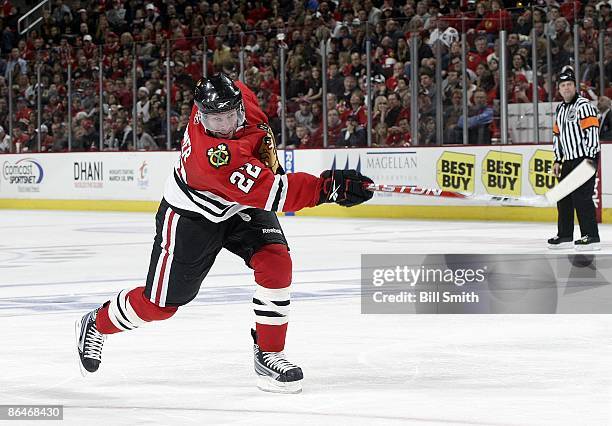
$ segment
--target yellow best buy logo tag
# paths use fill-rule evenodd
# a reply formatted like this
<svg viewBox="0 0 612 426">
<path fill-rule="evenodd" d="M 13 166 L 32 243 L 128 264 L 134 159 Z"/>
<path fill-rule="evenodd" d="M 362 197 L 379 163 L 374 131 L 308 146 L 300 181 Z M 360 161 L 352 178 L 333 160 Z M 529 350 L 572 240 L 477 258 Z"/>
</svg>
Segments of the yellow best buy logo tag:
<svg viewBox="0 0 612 426">
<path fill-rule="evenodd" d="M 529 162 L 529 181 L 535 193 L 539 195 L 543 195 L 555 186 L 558 180 L 551 172 L 554 162 L 554 152 L 550 150 L 537 149 L 534 153 Z"/>
<path fill-rule="evenodd" d="M 436 168 L 437 182 L 439 187 L 444 190 L 448 190 L 466 193 L 474 193 L 474 185 L 475 155 L 458 153 L 445 151 L 440 157 L 437 162 Z"/>
<path fill-rule="evenodd" d="M 504 195 L 521 196 L 522 172 L 522 154 L 498 151 L 489 151 L 483 160 L 482 167 L 482 181 L 485 188 L 488 193 L 494 195 Z"/>
</svg>

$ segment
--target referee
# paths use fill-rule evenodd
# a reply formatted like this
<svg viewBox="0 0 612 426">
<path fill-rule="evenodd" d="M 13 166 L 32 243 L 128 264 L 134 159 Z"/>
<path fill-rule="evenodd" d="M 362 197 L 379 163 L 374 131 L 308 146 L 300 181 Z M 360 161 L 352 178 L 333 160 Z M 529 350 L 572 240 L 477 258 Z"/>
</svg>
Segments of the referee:
<svg viewBox="0 0 612 426">
<path fill-rule="evenodd" d="M 600 148 L 598 111 L 588 100 L 577 93 L 575 73 L 570 67 L 565 67 L 559 76 L 558 88 L 563 100 L 556 109 L 553 131 L 553 146 L 555 157 L 553 172 L 555 176 L 562 180 L 585 159 L 597 167 Z M 548 247 L 552 249 L 571 248 L 572 244 L 574 227 L 574 208 L 578 218 L 581 234 L 581 238 L 573 242 L 574 249 L 582 251 L 600 250 L 600 242 L 594 204 L 592 199 L 596 174 L 582 185 L 557 203 L 558 217 L 558 232 L 556 236 L 548 240 Z"/>
</svg>

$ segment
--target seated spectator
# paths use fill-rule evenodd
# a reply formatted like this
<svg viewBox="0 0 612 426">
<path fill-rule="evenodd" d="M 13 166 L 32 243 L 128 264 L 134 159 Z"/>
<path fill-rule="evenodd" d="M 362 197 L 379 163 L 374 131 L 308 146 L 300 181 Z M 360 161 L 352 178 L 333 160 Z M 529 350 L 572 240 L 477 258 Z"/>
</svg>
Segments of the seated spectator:
<svg viewBox="0 0 612 426">
<path fill-rule="evenodd" d="M 12 139 L 14 146 L 15 152 L 18 153 L 23 151 L 25 147 L 27 142 L 29 141 L 30 137 L 27 133 L 27 124 L 23 121 L 19 121 L 13 128 L 13 135 Z"/>
<path fill-rule="evenodd" d="M 598 100 L 598 105 L 597 105 L 600 116 L 600 128 L 599 132 L 600 140 L 612 141 L 612 110 L 611 108 L 612 104 L 611 99 L 605 96 L 600 96 Z"/>
<path fill-rule="evenodd" d="M 384 121 L 377 124 L 374 129 L 374 133 L 373 144 L 374 146 L 383 147 L 387 146 L 388 136 L 388 130 L 387 126 Z"/>
<path fill-rule="evenodd" d="M 528 82 L 524 74 L 519 74 L 515 75 L 514 82 L 513 90 L 510 99 L 510 103 L 527 103 L 532 102 L 533 98 L 533 84 Z M 538 87 L 538 100 L 541 102 L 545 101 L 546 97 L 546 94 L 543 88 Z"/>
<path fill-rule="evenodd" d="M 355 90 L 352 95 L 350 99 L 350 103 L 341 116 L 341 120 L 345 123 L 350 115 L 356 115 L 359 125 L 366 126 L 367 122 L 367 110 L 363 102 L 363 98 L 359 90 Z"/>
<path fill-rule="evenodd" d="M 285 145 L 299 145 L 300 142 L 296 134 L 296 127 L 297 123 L 294 115 L 291 114 L 286 115 L 285 136 Z M 280 145 L 282 141 L 282 134 L 279 132 L 276 136 L 276 144 Z"/>
<path fill-rule="evenodd" d="M 344 76 L 353 76 L 356 80 L 360 78 L 364 73 L 365 75 L 366 70 L 365 66 L 361 62 L 361 58 L 359 52 L 351 53 L 350 59 L 350 63 L 344 67 L 343 72 Z"/>
<path fill-rule="evenodd" d="M 308 128 L 309 133 L 312 135 L 313 132 L 321 125 L 322 121 L 322 107 L 321 103 L 317 102 L 316 102 L 311 105 L 313 119 L 312 120 L 311 124 Z"/>
<path fill-rule="evenodd" d="M 337 63 L 330 63 L 328 66 L 328 70 L 327 89 L 329 93 L 333 93 L 337 95 L 337 96 L 341 96 L 344 90 L 344 78 L 339 72 Z"/>
<path fill-rule="evenodd" d="M 366 133 L 363 127 L 359 125 L 356 115 L 350 115 L 347 119 L 345 127 L 341 129 L 338 137 L 335 142 L 335 146 L 352 147 L 363 147 L 367 146 L 367 142 Z"/>
<path fill-rule="evenodd" d="M 467 120 L 468 134 L 468 140 L 469 144 L 491 144 L 491 139 L 490 126 L 493 120 L 493 109 L 487 105 L 487 95 L 485 91 L 477 89 L 474 94 L 474 105 L 468 108 L 468 116 Z M 455 130 L 456 136 L 456 143 L 462 143 L 462 129 L 465 124 L 464 115 L 459 117 Z"/>
<path fill-rule="evenodd" d="M 304 98 L 299 99 L 299 110 L 295 112 L 294 116 L 297 126 L 303 126 L 309 128 L 312 126 L 313 119 L 313 115 L 311 109 L 311 100 Z"/>
<path fill-rule="evenodd" d="M 53 142 L 52 149 L 51 147 L 50 151 L 55 152 L 65 152 L 68 148 L 68 139 L 65 124 L 60 122 L 54 122 L 51 127 Z"/>
<path fill-rule="evenodd" d="M 6 134 L 4 129 L 1 125 L 0 128 L 0 153 L 10 153 L 11 151 L 11 143 L 10 136 Z"/>
<path fill-rule="evenodd" d="M 424 117 L 419 123 L 419 145 L 437 145 L 436 134 L 436 126 L 435 119 L 430 115 Z"/>
<path fill-rule="evenodd" d="M 308 91 L 305 96 L 306 98 L 312 102 L 320 100 L 322 96 L 322 92 L 321 75 L 320 69 L 317 67 L 313 67 L 311 71 L 311 76 L 307 80 Z"/>
<path fill-rule="evenodd" d="M 310 138 L 310 133 L 307 127 L 299 124 L 296 128 L 296 136 L 295 140 L 292 145 L 287 145 L 286 148 L 299 148 L 303 146 L 308 146 Z"/>
<path fill-rule="evenodd" d="M 33 110 L 29 107 L 27 99 L 24 97 L 19 97 L 17 100 L 16 105 L 15 120 L 18 121 L 24 119 L 28 121 Z"/>
<path fill-rule="evenodd" d="M 396 125 L 401 117 L 407 117 L 407 111 L 402 108 L 401 99 L 398 93 L 390 93 L 387 97 L 388 105 L 389 109 L 385 117 L 385 122 L 389 128 L 396 126 Z"/>
<path fill-rule="evenodd" d="M 344 78 L 344 90 L 342 94 L 338 99 L 346 105 L 350 105 L 350 100 L 352 95 L 356 89 L 357 85 L 357 81 L 353 75 L 349 75 Z"/>
<path fill-rule="evenodd" d="M 381 95 L 382 96 L 377 96 L 374 100 L 374 105 L 372 109 L 372 127 L 374 128 L 381 122 L 386 122 L 386 117 L 388 113 L 388 101 L 386 97 Z"/>
<path fill-rule="evenodd" d="M 586 84 L 589 87 L 595 87 L 598 85 L 599 75 L 599 63 L 597 60 L 595 47 L 589 46 L 585 50 L 584 58 L 584 62 L 580 64 L 580 74 L 579 81 Z"/>
<path fill-rule="evenodd" d="M 388 135 L 386 144 L 389 146 L 411 146 L 411 139 L 409 119 L 406 117 L 400 117 L 398 124 L 399 125 L 388 128 Z"/>
<path fill-rule="evenodd" d="M 386 80 L 383 74 L 378 74 L 373 77 L 372 78 L 373 89 L 372 90 L 373 94 L 373 98 L 376 99 L 377 96 L 386 96 L 387 94 Z"/>
<path fill-rule="evenodd" d="M 280 96 L 280 84 L 279 80 L 275 77 L 274 72 L 271 67 L 264 71 L 264 76 L 262 81 L 260 85 L 260 89 L 268 91 L 277 96 Z"/>
<path fill-rule="evenodd" d="M 45 124 L 41 124 L 40 129 L 36 129 L 35 133 L 36 139 L 36 145 L 35 149 L 39 148 L 38 147 L 38 132 L 40 131 L 41 135 L 41 151 L 48 151 L 52 149 L 53 145 L 53 138 L 49 134 L 48 128 Z"/>
<path fill-rule="evenodd" d="M 427 92 L 420 90 L 418 98 L 418 102 L 419 112 L 418 110 L 419 117 L 430 116 L 434 116 L 436 112 L 435 110 L 435 106 L 432 101 L 432 99 Z"/>
<path fill-rule="evenodd" d="M 483 23 L 483 29 L 487 31 L 489 34 L 496 35 L 501 30 L 512 30 L 512 16 L 508 9 L 502 7 L 504 3 L 500 0 L 493 0 L 491 3 L 491 10 L 487 14 Z"/>
<path fill-rule="evenodd" d="M 467 67 L 474 71 L 475 71 L 478 64 L 487 62 L 487 57 L 494 51 L 488 47 L 488 43 L 486 35 L 479 35 L 474 41 L 475 49 L 467 55 Z"/>
<path fill-rule="evenodd" d="M 13 80 L 15 80 L 18 74 L 25 75 L 27 74 L 28 70 L 27 62 L 22 58 L 19 49 L 15 47 L 11 51 L 9 59 L 6 65 L 5 73 L 4 75 L 7 80 L 9 79 L 9 74 L 12 73 L 13 75 Z"/>
<path fill-rule="evenodd" d="M 97 146 L 99 142 L 98 135 L 95 131 L 92 121 L 86 118 L 75 120 L 71 149 L 73 151 L 86 151 L 90 150 L 92 145 Z"/>
<path fill-rule="evenodd" d="M 183 139 L 184 132 L 187 125 L 184 121 L 179 119 L 176 115 L 172 115 L 170 119 L 170 128 L 171 146 L 173 150 L 180 150 Z"/>
<path fill-rule="evenodd" d="M 114 137 L 109 148 L 122 151 L 133 150 L 133 142 L 132 129 L 125 118 L 118 117 L 114 123 L 112 129 L 112 133 Z"/>
<path fill-rule="evenodd" d="M 445 128 L 444 133 L 444 139 L 443 143 L 447 144 L 462 143 L 458 141 L 457 143 L 455 130 L 458 120 L 463 115 L 462 100 L 462 91 L 459 88 L 452 93 L 450 105 L 444 108 L 444 114 L 443 123 Z"/>
<path fill-rule="evenodd" d="M 525 76 L 528 82 L 532 82 L 532 70 L 528 67 L 527 62 L 524 56 L 520 53 L 516 53 L 512 58 L 512 66 L 511 71 L 515 76 L 521 74 Z"/>
<path fill-rule="evenodd" d="M 552 60 L 551 67 L 551 71 L 555 74 L 559 74 L 565 65 L 569 64 L 571 55 L 564 47 L 563 45 L 555 41 L 552 41 L 550 46 L 551 50 Z"/>
<path fill-rule="evenodd" d="M 398 84 L 398 80 L 404 76 L 404 64 L 401 62 L 396 62 L 393 66 L 393 72 L 391 76 L 386 81 L 386 86 L 389 91 L 395 91 Z"/>
<path fill-rule="evenodd" d="M 408 78 L 404 76 L 400 76 L 397 80 L 397 84 L 394 90 L 395 92 L 399 94 L 402 99 L 405 95 L 410 93 L 409 81 Z"/>
<path fill-rule="evenodd" d="M 446 77 L 442 83 L 443 101 L 445 105 L 451 104 L 452 96 L 456 90 L 461 90 L 461 81 L 459 77 L 460 73 L 454 69 L 450 69 L 447 73 Z"/>
<path fill-rule="evenodd" d="M 420 87 L 420 91 L 430 97 L 432 103 L 435 103 L 436 95 L 436 90 L 434 82 L 433 76 L 429 70 L 421 70 L 419 77 Z"/>
<path fill-rule="evenodd" d="M 327 114 L 327 125 L 328 145 L 335 143 L 339 136 L 342 129 L 342 123 L 339 112 L 335 109 L 330 109 Z M 313 134 L 307 146 L 303 146 L 301 147 L 316 148 L 324 148 L 323 131 L 323 125 L 321 124 L 316 130 Z"/>
<path fill-rule="evenodd" d="M 152 136 L 145 131 L 141 122 L 139 121 L 137 125 L 137 131 L 136 150 L 141 151 L 149 151 L 158 150 L 159 148 Z"/>
<path fill-rule="evenodd" d="M 147 123 L 150 119 L 150 108 L 149 91 L 150 90 L 143 86 L 138 89 L 138 100 L 136 104 L 136 112 L 139 117 L 141 117 L 143 123 Z"/>
<path fill-rule="evenodd" d="M 328 93 L 327 96 L 327 110 L 329 111 L 335 109 L 337 110 L 340 115 L 342 115 L 347 108 L 343 99 L 340 102 L 334 93 Z"/>
</svg>

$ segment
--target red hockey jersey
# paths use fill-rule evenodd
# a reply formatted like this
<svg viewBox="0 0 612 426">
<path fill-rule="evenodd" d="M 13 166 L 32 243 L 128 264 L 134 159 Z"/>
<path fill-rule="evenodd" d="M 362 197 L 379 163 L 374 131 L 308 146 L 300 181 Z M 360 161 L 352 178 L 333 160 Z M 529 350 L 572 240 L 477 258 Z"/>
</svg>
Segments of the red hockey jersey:
<svg viewBox="0 0 612 426">
<path fill-rule="evenodd" d="M 215 138 L 208 135 L 200 122 L 200 113 L 194 104 L 189 123 L 182 140 L 180 158 L 165 186 L 164 197 L 169 204 L 177 208 L 198 213 L 214 222 L 222 222 L 245 208 L 253 207 L 273 211 L 296 211 L 306 207 L 312 207 L 317 204 L 321 187 L 321 179 L 306 173 L 292 173 L 284 175 L 276 175 L 259 160 L 259 151 L 263 138 L 267 136 L 269 131 L 266 117 L 259 107 L 254 93 L 238 80 L 235 84 L 241 89 L 245 108 L 246 124 L 236 132 L 236 139 L 228 140 Z"/>
</svg>

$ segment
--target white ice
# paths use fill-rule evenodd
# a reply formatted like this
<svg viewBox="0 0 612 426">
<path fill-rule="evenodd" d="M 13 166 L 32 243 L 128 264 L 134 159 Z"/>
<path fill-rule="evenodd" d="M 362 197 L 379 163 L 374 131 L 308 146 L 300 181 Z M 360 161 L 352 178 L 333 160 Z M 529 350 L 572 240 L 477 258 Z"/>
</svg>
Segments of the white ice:
<svg viewBox="0 0 612 426">
<path fill-rule="evenodd" d="M 154 214 L 29 211 L 0 211 L 0 404 L 64 404 L 64 425 L 277 424 L 381 425 L 402 424 L 447 425 L 612 425 L 612 316 L 598 315 L 366 315 L 360 313 L 360 255 L 364 253 L 544 253 L 544 240 L 555 233 L 555 224 L 303 218 L 280 218 L 289 241 L 294 264 L 292 310 L 286 351 L 290 359 L 304 368 L 304 392 L 297 395 L 266 394 L 256 389 L 249 329 L 252 322 L 250 299 L 255 284 L 250 270 L 229 252 L 221 254 L 196 299 L 169 320 L 148 325 L 135 331 L 110 336 L 104 347 L 103 363 L 97 374 L 82 378 L 77 365 L 73 321 L 121 289 L 143 285 L 154 231 Z M 604 252 L 612 252 L 612 225 L 601 226 Z"/>
</svg>

